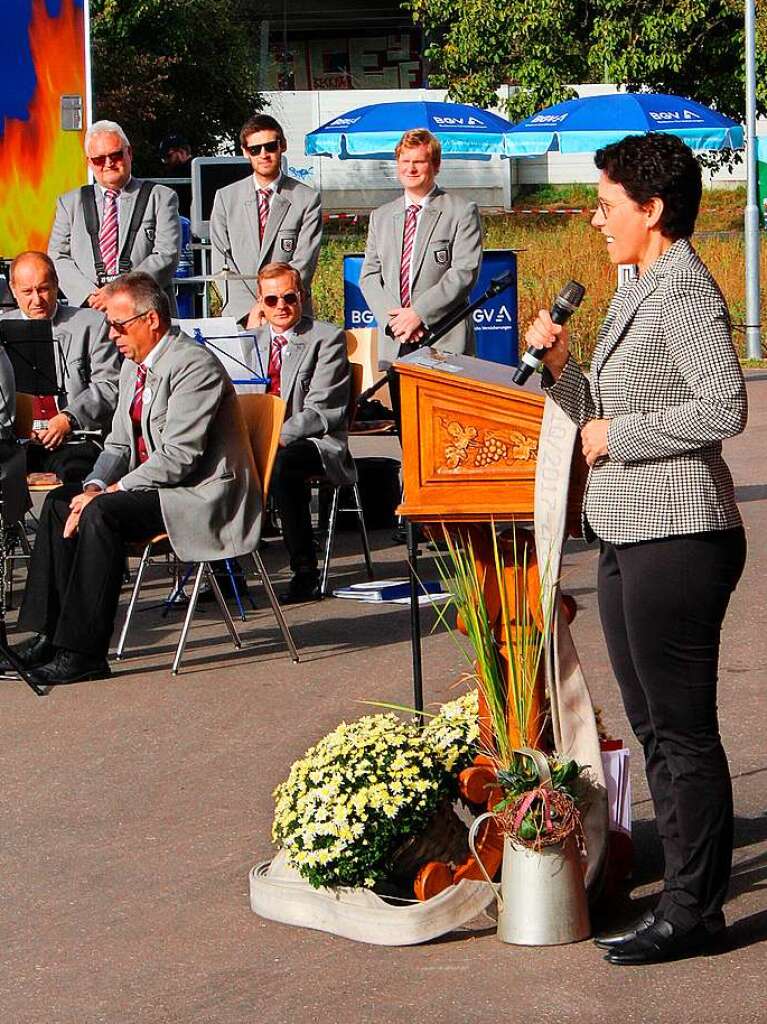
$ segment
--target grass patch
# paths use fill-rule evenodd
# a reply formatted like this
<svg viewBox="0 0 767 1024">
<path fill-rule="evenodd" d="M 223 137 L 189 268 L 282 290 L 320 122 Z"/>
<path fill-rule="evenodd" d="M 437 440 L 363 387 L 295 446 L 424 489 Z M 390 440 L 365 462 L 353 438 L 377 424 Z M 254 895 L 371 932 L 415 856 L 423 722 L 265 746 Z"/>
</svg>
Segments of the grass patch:
<svg viewBox="0 0 767 1024">
<path fill-rule="evenodd" d="M 570 324 L 571 347 L 578 361 L 589 362 L 600 326 L 616 284 L 616 270 L 608 260 L 602 236 L 590 226 L 588 213 L 573 215 L 531 215 L 507 214 L 484 216 L 485 249 L 518 249 L 518 312 L 522 332 L 540 308 L 549 308 L 553 297 L 569 278 L 581 281 L 588 289 L 582 306 Z M 743 358 L 745 342 L 745 273 L 742 211 L 745 200 L 745 189 L 705 190 L 698 225 L 700 236 L 692 242 L 719 284 L 728 303 L 735 328 L 734 339 Z M 361 224 L 325 238 L 313 287 L 317 317 L 343 324 L 343 255 L 365 250 L 366 224 Z M 535 189 L 520 207 L 550 205 L 556 200 L 540 196 L 556 197 L 558 206 L 593 208 L 595 189 L 586 187 Z M 767 242 L 762 236 L 761 265 L 762 282 L 767 281 Z M 763 286 L 761 320 L 767 323 L 767 303 Z M 704 232 L 733 232 L 707 236 Z"/>
</svg>

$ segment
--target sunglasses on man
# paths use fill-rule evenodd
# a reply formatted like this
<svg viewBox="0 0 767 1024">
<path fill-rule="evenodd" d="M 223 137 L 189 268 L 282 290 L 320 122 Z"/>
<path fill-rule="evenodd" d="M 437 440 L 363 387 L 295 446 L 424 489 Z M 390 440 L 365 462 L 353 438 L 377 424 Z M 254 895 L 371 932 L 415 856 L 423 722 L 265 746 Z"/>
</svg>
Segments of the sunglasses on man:
<svg viewBox="0 0 767 1024">
<path fill-rule="evenodd" d="M 298 293 L 291 291 L 278 296 L 273 294 L 262 296 L 261 301 L 267 306 L 271 308 L 276 307 L 281 298 L 287 305 L 296 305 L 299 300 Z"/>
<path fill-rule="evenodd" d="M 280 140 L 274 140 L 260 144 L 246 145 L 244 148 L 254 157 L 260 155 L 262 148 L 268 153 L 275 153 L 279 151 L 280 147 Z"/>
<path fill-rule="evenodd" d="M 93 165 L 100 168 L 104 166 L 108 160 L 112 165 L 121 162 L 124 158 L 124 149 L 120 149 L 103 155 L 92 156 L 88 158 Z"/>
</svg>

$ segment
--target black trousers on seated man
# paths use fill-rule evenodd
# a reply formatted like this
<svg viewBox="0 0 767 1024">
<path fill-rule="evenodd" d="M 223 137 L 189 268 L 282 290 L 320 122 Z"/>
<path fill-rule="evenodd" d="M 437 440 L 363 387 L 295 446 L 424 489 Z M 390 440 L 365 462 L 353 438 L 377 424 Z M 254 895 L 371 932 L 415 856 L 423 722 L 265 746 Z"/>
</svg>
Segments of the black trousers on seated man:
<svg viewBox="0 0 767 1024">
<path fill-rule="evenodd" d="M 307 486 L 307 479 L 325 474 L 318 447 L 310 439 L 299 439 L 279 449 L 274 467 L 270 489 L 277 505 L 282 527 L 283 537 L 290 559 L 290 568 L 295 575 L 301 577 L 317 576 L 317 558 L 313 539 L 309 492 Z"/>
<path fill-rule="evenodd" d="M 69 502 L 82 489 L 77 485 L 65 485 L 49 493 L 42 509 L 24 597 L 18 621 L 21 628 L 44 635 L 57 647 L 98 658 L 106 658 L 114 625 L 125 566 L 126 542 L 137 541 L 165 529 L 157 490 L 118 491 L 97 496 L 82 512 L 77 535 L 64 540 L 63 529 L 69 515 Z"/>
<path fill-rule="evenodd" d="M 43 472 L 54 473 L 65 484 L 82 482 L 90 473 L 100 452 L 100 448 L 90 439 L 80 442 L 65 443 L 53 450 L 48 450 L 40 443 L 31 443 L 26 446 L 28 472 Z"/>
</svg>

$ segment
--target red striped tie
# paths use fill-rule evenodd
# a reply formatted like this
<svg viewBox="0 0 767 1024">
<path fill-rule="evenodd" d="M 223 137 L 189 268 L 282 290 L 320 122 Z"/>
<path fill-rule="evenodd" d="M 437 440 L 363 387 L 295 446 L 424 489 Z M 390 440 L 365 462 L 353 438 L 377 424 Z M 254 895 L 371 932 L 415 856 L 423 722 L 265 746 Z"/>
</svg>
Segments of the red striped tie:
<svg viewBox="0 0 767 1024">
<path fill-rule="evenodd" d="M 411 295 L 411 283 L 410 279 L 411 261 L 417 224 L 417 216 L 421 209 L 419 204 L 411 204 L 407 207 L 403 241 L 403 246 L 400 270 L 400 288 L 402 307 L 410 307 Z"/>
<path fill-rule="evenodd" d="M 271 189 L 259 189 L 257 194 L 258 200 L 258 207 L 260 234 L 260 239 L 263 240 L 265 234 L 267 221 L 269 214 L 270 202 L 272 191 Z"/>
<path fill-rule="evenodd" d="M 267 393 L 280 396 L 281 392 L 281 377 L 283 350 L 287 343 L 287 339 L 284 336 L 278 335 L 272 339 L 269 362 L 267 373 L 269 379 L 269 383 L 267 387 Z"/>
<path fill-rule="evenodd" d="M 101 227 L 99 233 L 99 246 L 106 273 L 110 275 L 115 274 L 117 270 L 118 240 L 118 221 L 117 204 L 118 190 L 106 189 L 104 195 L 104 209 Z"/>
<path fill-rule="evenodd" d="M 141 420 L 143 409 L 143 398 L 147 373 L 147 367 L 139 362 L 136 369 L 136 377 L 134 394 L 129 409 L 129 414 L 133 425 L 139 462 L 143 464 L 148 459 L 149 455 L 145 440 L 142 433 Z"/>
</svg>

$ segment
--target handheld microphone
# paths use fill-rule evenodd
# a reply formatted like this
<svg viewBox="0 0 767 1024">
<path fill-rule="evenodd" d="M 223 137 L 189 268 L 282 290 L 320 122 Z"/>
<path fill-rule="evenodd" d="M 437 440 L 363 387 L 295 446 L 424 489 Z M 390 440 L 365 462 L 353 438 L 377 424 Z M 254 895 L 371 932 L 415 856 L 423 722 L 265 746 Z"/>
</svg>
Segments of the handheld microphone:
<svg viewBox="0 0 767 1024">
<path fill-rule="evenodd" d="M 585 294 L 585 286 L 571 279 L 561 290 L 553 302 L 550 313 L 552 321 L 557 324 L 564 325 L 580 305 Z M 546 349 L 529 347 L 522 357 L 522 361 L 513 377 L 513 382 L 521 386 L 525 384 L 532 373 L 537 370 L 541 365 Z"/>
</svg>

